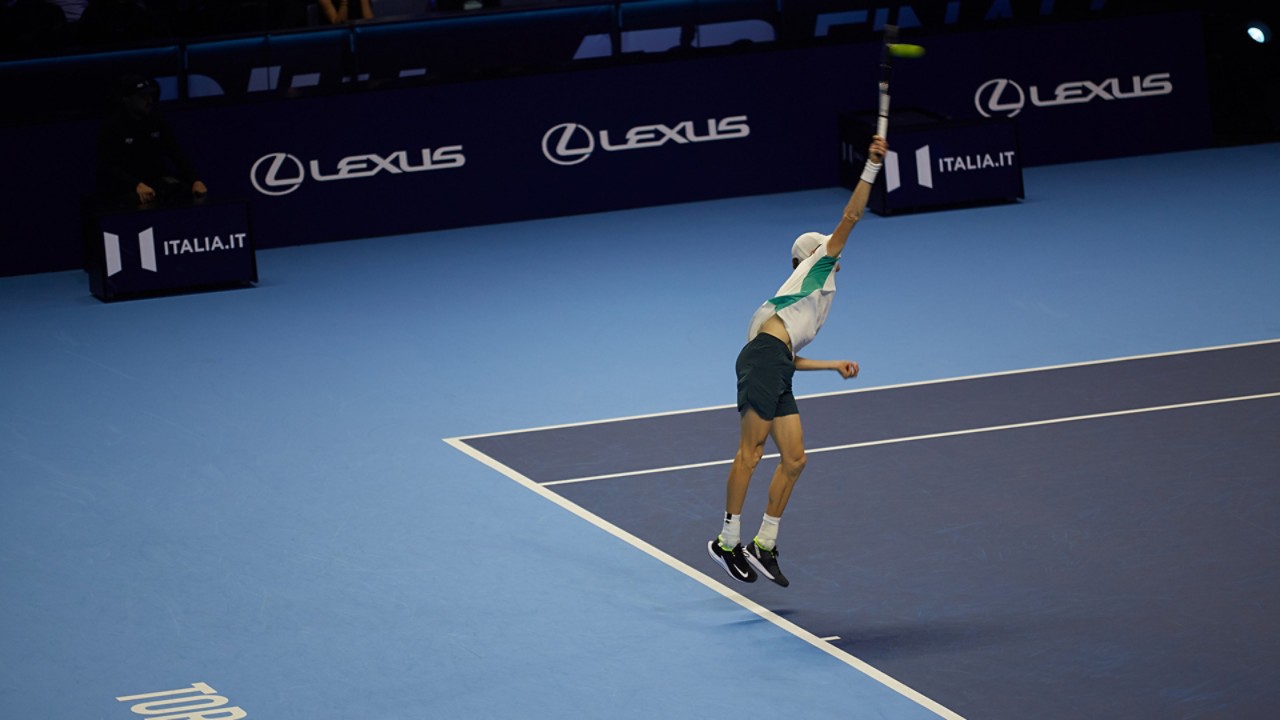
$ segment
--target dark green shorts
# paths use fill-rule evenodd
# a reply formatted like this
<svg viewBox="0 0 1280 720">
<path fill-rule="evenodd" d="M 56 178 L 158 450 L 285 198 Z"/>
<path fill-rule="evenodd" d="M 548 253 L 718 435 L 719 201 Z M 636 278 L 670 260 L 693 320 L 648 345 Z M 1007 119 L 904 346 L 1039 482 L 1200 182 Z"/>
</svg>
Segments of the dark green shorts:
<svg viewBox="0 0 1280 720">
<path fill-rule="evenodd" d="M 741 350 L 736 363 L 738 398 L 737 407 L 741 415 L 749 406 L 764 420 L 772 421 L 776 417 L 798 413 L 798 407 L 792 391 L 792 379 L 796 368 L 790 350 L 782 340 L 765 333 L 760 333 Z"/>
</svg>

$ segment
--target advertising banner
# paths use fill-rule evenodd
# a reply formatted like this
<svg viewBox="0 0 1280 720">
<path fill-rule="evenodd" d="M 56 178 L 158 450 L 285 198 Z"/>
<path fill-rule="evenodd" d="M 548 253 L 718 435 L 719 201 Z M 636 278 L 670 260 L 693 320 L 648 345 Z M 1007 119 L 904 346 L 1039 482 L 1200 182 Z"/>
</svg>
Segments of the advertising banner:
<svg viewBox="0 0 1280 720">
<path fill-rule="evenodd" d="M 254 244 L 247 206 L 244 202 L 210 202 L 182 207 L 97 214 L 86 241 L 87 250 L 91 255 L 89 266 L 90 288 L 93 295 L 105 301 L 165 293 L 254 283 L 258 279 Z"/>
<path fill-rule="evenodd" d="M 448 84 L 407 85 L 172 110 L 168 115 L 214 197 L 244 197 L 251 201 L 258 249 L 839 185 L 840 179 L 839 115 L 876 108 L 879 46 L 863 43 L 670 58 L 590 69 Z M 894 107 L 917 107 L 956 121 L 1003 120 L 1016 126 L 1021 167 L 1205 147 L 1211 141 L 1199 15 L 1179 14 L 904 38 L 927 46 L 927 56 L 895 64 Z M 9 224 L 2 237 L 5 274 L 78 267 L 81 262 L 75 216 L 50 203 L 77 204 L 71 193 L 51 200 L 45 188 L 87 185 L 92 177 L 92 128 L 83 123 L 0 130 L 0 149 L 22 173 L 0 180 Z M 933 145 L 934 181 L 968 165 L 936 165 L 961 156 Z M 901 193 L 917 188 L 915 148 L 902 162 Z M 379 61 L 395 69 L 396 54 L 384 52 Z M 65 150 L 50 161 L 53 146 Z"/>
<path fill-rule="evenodd" d="M 1025 197 L 1016 125 L 1008 119 L 954 121 L 914 110 L 894 112 L 893 148 L 885 158 L 883 170 L 874 183 L 868 207 L 877 214 L 888 215 L 900 212 L 1010 202 Z M 841 115 L 842 161 L 840 183 L 851 189 L 855 187 L 865 164 L 865 146 L 875 129 L 876 115 Z"/>
<path fill-rule="evenodd" d="M 835 113 L 830 103 L 799 119 L 796 109 L 810 105 L 826 83 L 814 77 L 789 78 L 797 60 L 788 53 L 729 57 L 714 61 L 674 62 L 525 78 L 367 93 L 358 98 L 318 97 L 251 108 L 216 108 L 190 119 L 188 135 L 208 138 L 204 151 L 218 174 L 205 179 L 210 187 L 253 198 L 261 247 L 503 222 L 833 185 L 837 178 Z M 255 131 L 230 137 L 220 129 L 252 123 Z"/>
<path fill-rule="evenodd" d="M 1009 118 L 1016 121 L 1022 143 L 1024 167 L 1200 148 L 1210 144 L 1211 132 L 1203 38 L 1198 14 L 1177 14 L 1126 18 L 942 36 L 926 39 L 928 53 L 914 66 L 906 60 L 895 65 L 895 84 L 902 89 L 893 99 L 941 113 L 956 119 Z"/>
</svg>

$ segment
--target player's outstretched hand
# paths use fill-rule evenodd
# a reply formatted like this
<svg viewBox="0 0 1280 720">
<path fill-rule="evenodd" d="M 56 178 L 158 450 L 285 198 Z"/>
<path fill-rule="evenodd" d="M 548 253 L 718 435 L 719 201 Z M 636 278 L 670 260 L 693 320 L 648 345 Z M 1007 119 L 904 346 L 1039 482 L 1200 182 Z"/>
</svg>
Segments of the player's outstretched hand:
<svg viewBox="0 0 1280 720">
<path fill-rule="evenodd" d="M 843 378 L 848 379 L 856 377 L 859 372 L 859 366 L 856 362 L 848 361 L 837 361 L 836 366 L 836 370 L 840 373 Z"/>
</svg>

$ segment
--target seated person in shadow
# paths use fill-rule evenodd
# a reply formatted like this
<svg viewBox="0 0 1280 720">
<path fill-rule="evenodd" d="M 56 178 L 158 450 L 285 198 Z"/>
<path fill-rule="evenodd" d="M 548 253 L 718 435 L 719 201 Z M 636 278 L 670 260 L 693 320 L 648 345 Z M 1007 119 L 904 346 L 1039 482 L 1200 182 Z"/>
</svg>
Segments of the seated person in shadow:
<svg viewBox="0 0 1280 720">
<path fill-rule="evenodd" d="M 373 18 L 371 0 L 317 0 L 317 5 L 322 22 L 332 25 L 343 24 L 351 20 L 365 20 Z"/>
<path fill-rule="evenodd" d="M 86 46 L 128 46 L 149 41 L 169 35 L 171 31 L 168 25 L 166 15 L 141 0 L 89 0 L 76 24 L 76 33 L 79 44 Z"/>
<path fill-rule="evenodd" d="M 147 207 L 184 204 L 205 199 L 208 191 L 165 118 L 156 109 L 159 88 L 151 79 L 136 75 L 127 75 L 117 79 L 109 110 L 100 127 L 97 142 L 98 161 L 97 184 L 99 198 L 105 205 Z"/>
</svg>

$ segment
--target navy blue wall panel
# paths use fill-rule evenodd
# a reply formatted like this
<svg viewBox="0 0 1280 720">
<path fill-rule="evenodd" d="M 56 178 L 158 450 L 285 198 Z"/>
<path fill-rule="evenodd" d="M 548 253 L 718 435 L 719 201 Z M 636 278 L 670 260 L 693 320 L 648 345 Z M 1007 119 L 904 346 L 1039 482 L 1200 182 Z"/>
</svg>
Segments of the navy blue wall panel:
<svg viewBox="0 0 1280 720">
<path fill-rule="evenodd" d="M 425 66 L 451 63 L 448 53 L 482 52 L 484 23 L 462 23 L 459 35 L 430 35 L 431 24 L 361 28 L 354 47 L 343 48 L 344 35 L 307 35 L 236 46 L 192 46 L 192 75 L 213 80 L 229 97 L 259 98 L 252 102 L 193 102 L 168 114 L 215 195 L 250 199 L 260 248 L 838 185 L 838 115 L 875 108 L 879 46 L 873 42 L 747 52 L 671 55 L 656 61 L 452 83 L 386 82 L 352 92 L 293 94 L 297 83 L 341 82 L 349 48 L 364 71 L 388 81 Z M 1211 140 L 1204 60 L 1198 15 L 1169 15 L 951 34 L 930 38 L 927 56 L 895 69 L 895 107 L 919 107 L 958 120 L 1009 118 L 1018 125 L 1022 166 L 1205 147 Z M 0 128 L 0 152 L 15 171 L 0 176 L 5 223 L 0 242 L 0 275 L 65 269 L 79 266 L 78 199 L 92 188 L 94 121 L 76 121 Z M 589 5 L 560 13 L 575 31 L 561 35 L 557 62 L 596 27 Z M 148 59 L 163 73 L 175 59 L 162 52 Z M 1078 53 L 1074 48 L 1109 47 L 1108 53 Z M 514 41 L 508 51 L 519 54 L 530 48 Z M 226 68 L 215 59 L 226 50 Z M 517 26 L 489 26 L 515 33 Z"/>
</svg>

